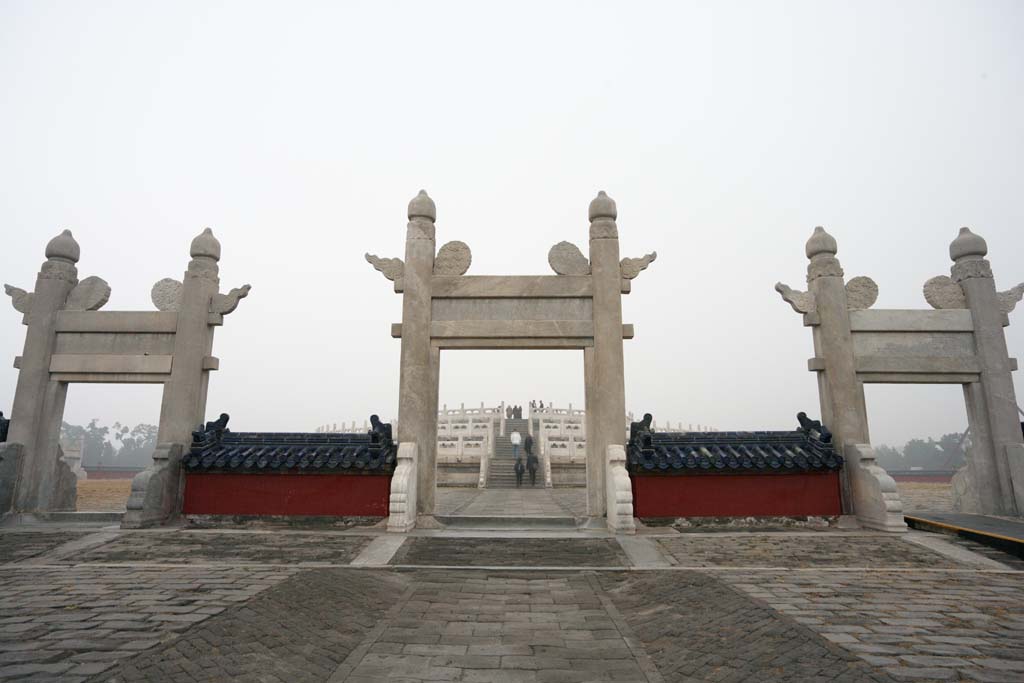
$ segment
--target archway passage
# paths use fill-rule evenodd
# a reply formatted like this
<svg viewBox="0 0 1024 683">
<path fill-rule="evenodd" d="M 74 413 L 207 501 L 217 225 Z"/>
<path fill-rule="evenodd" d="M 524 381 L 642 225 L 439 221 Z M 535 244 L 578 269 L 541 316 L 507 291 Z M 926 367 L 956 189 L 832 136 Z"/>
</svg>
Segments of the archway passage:
<svg viewBox="0 0 1024 683">
<path fill-rule="evenodd" d="M 586 514 L 587 461 L 581 354 L 558 351 L 492 351 L 442 352 L 436 465 L 435 514 L 445 525 L 510 527 L 575 526 Z M 490 402 L 463 404 L 456 399 L 470 395 L 493 397 Z M 551 397 L 557 393 L 561 400 L 557 406 Z"/>
</svg>

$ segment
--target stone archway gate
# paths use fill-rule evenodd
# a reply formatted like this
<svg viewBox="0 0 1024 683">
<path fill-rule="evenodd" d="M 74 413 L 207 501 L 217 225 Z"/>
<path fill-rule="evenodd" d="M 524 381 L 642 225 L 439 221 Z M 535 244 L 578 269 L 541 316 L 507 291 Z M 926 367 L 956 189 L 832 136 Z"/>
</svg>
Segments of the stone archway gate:
<svg viewBox="0 0 1024 683">
<path fill-rule="evenodd" d="M 633 338 L 632 326 L 622 324 L 621 295 L 630 292 L 631 281 L 656 258 L 656 254 L 620 260 L 615 202 L 602 191 L 590 204 L 589 258 L 570 242 L 557 243 L 548 254 L 554 276 L 466 276 L 472 254 L 465 242 L 450 241 L 435 252 L 436 205 L 423 190 L 409 203 L 405 258 L 381 258 L 367 253 L 366 260 L 393 282 L 395 291 L 403 294 L 403 321 L 393 326 L 392 336 L 402 338 L 398 420 L 399 464 L 393 480 L 389 529 L 407 530 L 415 526 L 416 514 L 431 515 L 434 507 L 438 395 L 441 351 L 456 349 L 574 349 L 583 351 L 587 426 L 587 516 L 607 516 L 608 528 L 628 533 L 634 530 L 631 488 L 625 466 L 625 404 L 623 338 Z"/>
<path fill-rule="evenodd" d="M 48 243 L 33 293 L 5 284 L 5 289 L 28 329 L 23 354 L 14 360 L 19 371 L 7 443 L 0 466 L 0 515 L 11 511 L 31 513 L 63 509 L 68 502 L 60 500 L 61 476 L 69 473 L 58 458 L 58 442 L 69 383 L 155 383 L 164 385 L 154 463 L 133 480 L 124 526 L 148 526 L 164 522 L 180 510 L 180 457 L 194 430 L 204 419 L 209 373 L 219 368 L 219 360 L 211 355 L 214 330 L 249 292 L 249 285 L 219 294 L 218 264 L 222 247 L 208 227 L 190 243 L 190 260 L 182 282 L 167 277 L 154 285 L 151 296 L 157 311 L 99 311 L 110 296 L 110 286 L 98 276 L 78 280 L 79 245 L 67 229 Z"/>
</svg>

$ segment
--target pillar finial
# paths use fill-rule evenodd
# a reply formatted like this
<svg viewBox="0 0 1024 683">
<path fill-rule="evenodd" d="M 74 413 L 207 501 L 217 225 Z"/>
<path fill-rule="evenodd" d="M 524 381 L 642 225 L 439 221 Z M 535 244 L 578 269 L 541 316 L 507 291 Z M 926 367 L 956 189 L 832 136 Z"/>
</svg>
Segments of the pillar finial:
<svg viewBox="0 0 1024 683">
<path fill-rule="evenodd" d="M 215 261 L 219 261 L 221 254 L 221 246 L 219 242 L 213 234 L 211 229 L 207 226 L 202 233 L 193 239 L 190 248 L 190 256 L 193 258 L 209 258 Z"/>
<path fill-rule="evenodd" d="M 838 246 L 836 240 L 821 226 L 816 226 L 812 235 L 808 240 L 805 247 L 805 252 L 808 260 L 820 254 L 825 254 L 833 256 L 838 252 Z"/>
<path fill-rule="evenodd" d="M 80 246 L 74 238 L 70 230 L 65 229 L 48 243 L 45 250 L 45 255 L 47 259 L 54 259 L 66 261 L 73 264 L 78 262 L 80 255 Z"/>
<path fill-rule="evenodd" d="M 589 206 L 590 232 L 590 239 L 618 239 L 617 226 L 615 220 L 617 216 L 616 203 L 604 191 L 600 191 L 597 196 L 591 202 Z"/>
<path fill-rule="evenodd" d="M 985 240 L 980 236 L 974 233 L 967 227 L 961 227 L 958 235 L 950 245 L 949 251 L 951 260 L 956 262 L 962 259 L 973 259 L 984 258 L 987 253 L 987 245 Z"/>
<path fill-rule="evenodd" d="M 606 218 L 614 220 L 617 218 L 617 209 L 615 201 L 611 198 L 602 189 L 598 194 L 591 202 L 589 206 L 589 220 L 592 222 L 600 218 Z"/>
<path fill-rule="evenodd" d="M 426 218 L 432 222 L 436 220 L 436 207 L 434 202 L 429 196 L 426 191 L 421 189 L 417 195 L 409 202 L 408 209 L 408 218 L 410 221 L 416 218 Z"/>
</svg>

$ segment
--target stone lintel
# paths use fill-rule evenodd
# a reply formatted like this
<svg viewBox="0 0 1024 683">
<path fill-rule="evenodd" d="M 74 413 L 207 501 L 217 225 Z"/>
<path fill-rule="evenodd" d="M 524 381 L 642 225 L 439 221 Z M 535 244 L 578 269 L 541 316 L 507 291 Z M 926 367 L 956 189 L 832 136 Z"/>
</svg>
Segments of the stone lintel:
<svg viewBox="0 0 1024 683">
<path fill-rule="evenodd" d="M 212 356 L 207 356 L 203 358 L 202 367 L 203 370 L 209 370 L 214 371 L 219 370 L 219 358 Z"/>
<path fill-rule="evenodd" d="M 631 291 L 631 280 L 622 277 L 621 281 L 621 285 L 620 290 L 622 294 L 629 294 Z"/>
<path fill-rule="evenodd" d="M 591 276 L 572 276 L 553 275 L 549 276 L 478 276 L 432 277 L 431 291 L 433 298 L 578 298 L 593 297 L 593 286 Z"/>
<path fill-rule="evenodd" d="M 72 383 L 130 384 L 162 384 L 168 381 L 170 374 L 150 373 L 106 373 L 61 372 L 50 374 L 50 380 L 55 382 Z"/>
<path fill-rule="evenodd" d="M 435 348 L 446 350 L 462 349 L 467 350 L 581 350 L 593 347 L 594 341 L 592 337 L 571 338 L 560 337 L 542 338 L 495 338 L 454 338 L 434 339 L 431 343 Z"/>
<path fill-rule="evenodd" d="M 208 313 L 207 324 L 211 326 L 222 326 L 223 324 L 224 314 L 214 313 Z"/>
<path fill-rule="evenodd" d="M 978 374 L 982 366 L 976 357 L 909 357 L 875 356 L 862 356 L 856 358 L 856 369 L 858 373 L 939 374 L 950 374 L 961 375 Z"/>
<path fill-rule="evenodd" d="M 391 323 L 391 337 L 393 338 L 400 339 L 402 335 L 402 323 Z"/>
<path fill-rule="evenodd" d="M 971 311 L 966 309 L 914 310 L 886 309 L 850 311 L 850 324 L 852 332 L 974 332 Z"/>
<path fill-rule="evenodd" d="M 820 317 L 817 312 L 812 312 L 803 314 L 803 325 L 806 327 L 811 327 L 820 325 Z"/>
<path fill-rule="evenodd" d="M 568 337 L 572 338 L 593 337 L 594 331 L 594 323 L 588 321 L 568 320 L 463 320 L 459 321 L 432 321 L 431 326 L 431 338 L 531 338 Z"/>
<path fill-rule="evenodd" d="M 160 311 L 59 311 L 56 317 L 55 332 L 112 333 L 174 333 L 177 328 L 177 313 Z"/>
<path fill-rule="evenodd" d="M 962 374 L 950 373 L 864 373 L 858 372 L 857 376 L 858 380 L 865 384 L 971 384 L 979 381 L 979 375 L 967 373 Z"/>
<path fill-rule="evenodd" d="M 51 358 L 50 373 L 121 374 L 170 374 L 173 356 L 169 355 L 70 354 L 54 354 Z"/>
<path fill-rule="evenodd" d="M 20 369 L 21 368 L 22 360 L 22 356 L 16 356 L 14 359 L 13 367 L 16 369 Z"/>
</svg>

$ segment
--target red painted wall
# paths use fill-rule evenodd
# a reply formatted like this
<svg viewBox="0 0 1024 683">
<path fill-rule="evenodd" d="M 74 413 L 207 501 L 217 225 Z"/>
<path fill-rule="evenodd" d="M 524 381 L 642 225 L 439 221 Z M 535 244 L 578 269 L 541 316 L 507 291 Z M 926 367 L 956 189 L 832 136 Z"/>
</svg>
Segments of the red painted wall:
<svg viewBox="0 0 1024 683">
<path fill-rule="evenodd" d="M 638 517 L 698 517 L 839 515 L 841 511 L 839 476 L 837 472 L 822 473 L 756 474 L 724 474 L 648 476 L 631 473 L 634 501 L 634 514 Z"/>
<path fill-rule="evenodd" d="M 268 474 L 188 473 L 186 479 L 183 512 L 187 514 L 252 515 L 369 516 L 383 517 L 388 515 L 391 476 L 381 475 L 297 474 Z"/>
</svg>

